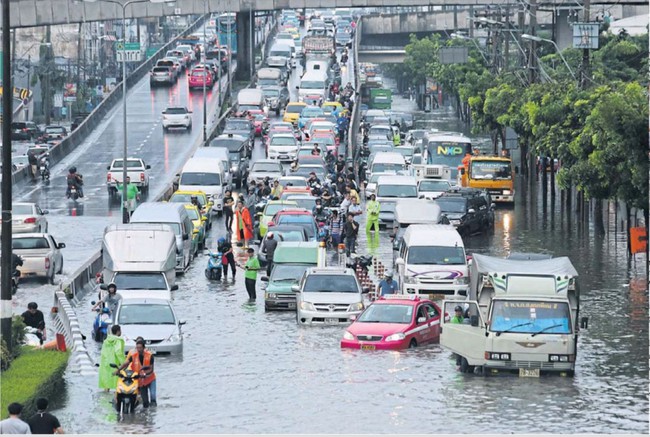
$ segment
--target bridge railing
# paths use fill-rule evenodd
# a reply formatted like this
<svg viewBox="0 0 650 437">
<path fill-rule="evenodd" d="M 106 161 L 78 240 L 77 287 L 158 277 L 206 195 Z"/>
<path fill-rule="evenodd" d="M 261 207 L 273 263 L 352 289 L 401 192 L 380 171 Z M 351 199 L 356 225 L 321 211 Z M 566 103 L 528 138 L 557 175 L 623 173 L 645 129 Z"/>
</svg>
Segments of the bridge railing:
<svg viewBox="0 0 650 437">
<path fill-rule="evenodd" d="M 358 18 L 355 34 L 353 49 L 354 53 L 353 60 L 353 67 L 355 82 L 355 103 L 352 112 L 347 134 L 348 142 L 347 158 L 353 160 L 358 167 L 359 150 L 357 146 L 359 128 L 360 124 L 361 90 L 361 84 L 359 78 L 359 67 L 358 56 L 361 37 L 362 39 L 362 20 Z"/>
</svg>

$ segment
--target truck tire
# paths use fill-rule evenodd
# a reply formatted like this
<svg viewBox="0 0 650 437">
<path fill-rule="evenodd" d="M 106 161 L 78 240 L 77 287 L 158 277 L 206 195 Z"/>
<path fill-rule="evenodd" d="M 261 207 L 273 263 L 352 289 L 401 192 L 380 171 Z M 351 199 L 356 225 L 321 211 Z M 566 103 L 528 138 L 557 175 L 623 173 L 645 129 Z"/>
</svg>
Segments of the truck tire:
<svg viewBox="0 0 650 437">
<path fill-rule="evenodd" d="M 460 369 L 461 373 L 473 373 L 474 371 L 474 366 L 469 365 L 467 360 L 465 357 L 461 357 Z"/>
</svg>

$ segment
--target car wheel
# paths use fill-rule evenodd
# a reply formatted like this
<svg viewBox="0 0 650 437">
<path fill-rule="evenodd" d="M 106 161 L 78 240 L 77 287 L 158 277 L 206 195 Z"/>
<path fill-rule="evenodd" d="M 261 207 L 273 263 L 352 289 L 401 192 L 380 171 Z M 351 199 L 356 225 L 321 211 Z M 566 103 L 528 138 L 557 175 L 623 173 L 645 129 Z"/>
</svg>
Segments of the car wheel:
<svg viewBox="0 0 650 437">
<path fill-rule="evenodd" d="M 191 131 L 192 129 L 192 124 L 190 124 L 187 128 L 188 131 Z"/>
<path fill-rule="evenodd" d="M 474 366 L 469 365 L 467 360 L 465 357 L 461 357 L 460 370 L 461 373 L 473 373 L 474 371 Z"/>
<path fill-rule="evenodd" d="M 61 261 L 61 265 L 60 265 L 57 273 L 60 274 L 62 274 L 63 270 L 63 258 Z"/>
<path fill-rule="evenodd" d="M 49 277 L 48 275 L 47 281 L 50 285 L 54 285 L 56 266 L 53 266 L 51 275 Z"/>
<path fill-rule="evenodd" d="M 409 348 L 413 348 L 417 347 L 417 343 L 416 339 L 412 339 L 409 344 Z"/>
</svg>

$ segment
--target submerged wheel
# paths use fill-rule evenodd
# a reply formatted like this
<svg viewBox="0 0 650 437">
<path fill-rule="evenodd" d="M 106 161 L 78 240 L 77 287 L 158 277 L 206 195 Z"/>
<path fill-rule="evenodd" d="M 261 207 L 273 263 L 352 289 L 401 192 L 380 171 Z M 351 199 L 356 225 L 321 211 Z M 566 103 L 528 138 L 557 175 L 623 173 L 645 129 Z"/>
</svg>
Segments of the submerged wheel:
<svg viewBox="0 0 650 437">
<path fill-rule="evenodd" d="M 409 348 L 413 348 L 417 347 L 417 341 L 414 339 L 412 339 L 409 344 Z"/>
<path fill-rule="evenodd" d="M 461 373 L 473 373 L 474 371 L 474 366 L 469 365 L 467 360 L 465 357 L 461 357 L 460 369 Z"/>
</svg>

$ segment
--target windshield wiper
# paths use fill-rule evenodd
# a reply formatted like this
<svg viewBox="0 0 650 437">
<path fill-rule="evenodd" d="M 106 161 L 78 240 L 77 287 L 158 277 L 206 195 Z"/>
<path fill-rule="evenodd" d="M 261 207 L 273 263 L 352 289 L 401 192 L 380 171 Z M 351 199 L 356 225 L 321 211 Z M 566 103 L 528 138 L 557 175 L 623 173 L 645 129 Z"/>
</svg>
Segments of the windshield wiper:
<svg viewBox="0 0 650 437">
<path fill-rule="evenodd" d="M 547 330 L 557 327 L 560 327 L 564 325 L 562 324 L 556 324 L 544 328 L 532 334 L 531 337 L 533 337 L 546 331 Z"/>
<path fill-rule="evenodd" d="M 531 322 L 525 322 L 527 323 L 523 323 L 512 326 L 507 329 L 503 331 L 498 331 L 496 332 L 496 336 L 500 336 L 503 333 L 507 333 L 512 331 L 510 330 L 523 326 L 530 325 L 533 323 Z"/>
<path fill-rule="evenodd" d="M 293 278 L 279 278 L 277 279 L 273 279 L 273 282 L 287 281 L 289 280 L 293 281 L 297 281 L 297 279 Z"/>
</svg>

